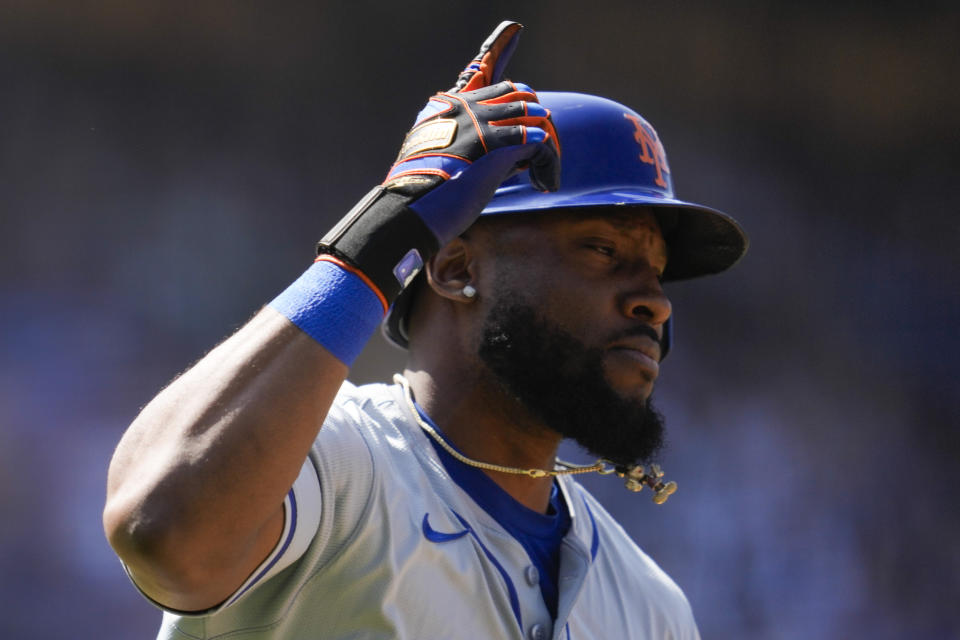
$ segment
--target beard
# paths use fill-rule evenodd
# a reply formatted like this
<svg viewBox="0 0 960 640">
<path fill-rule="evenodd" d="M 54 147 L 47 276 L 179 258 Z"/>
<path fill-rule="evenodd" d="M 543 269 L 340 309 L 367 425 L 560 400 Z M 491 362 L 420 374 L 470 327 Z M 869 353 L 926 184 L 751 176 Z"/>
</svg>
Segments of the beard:
<svg viewBox="0 0 960 640">
<path fill-rule="evenodd" d="M 624 398 L 613 389 L 606 377 L 603 364 L 604 350 L 588 347 L 568 332 L 540 317 L 534 308 L 511 296 L 506 296 L 498 301 L 486 317 L 478 355 L 494 376 L 502 390 L 521 404 L 547 427 L 564 437 L 572 439 L 589 452 L 618 466 L 648 463 L 663 446 L 664 420 L 649 401 Z"/>
</svg>

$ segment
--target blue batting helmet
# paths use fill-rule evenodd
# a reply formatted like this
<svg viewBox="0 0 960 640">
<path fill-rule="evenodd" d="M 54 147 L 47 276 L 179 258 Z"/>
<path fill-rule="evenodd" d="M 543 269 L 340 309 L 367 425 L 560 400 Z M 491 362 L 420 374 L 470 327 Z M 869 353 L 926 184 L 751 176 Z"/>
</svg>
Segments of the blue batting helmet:
<svg viewBox="0 0 960 640">
<path fill-rule="evenodd" d="M 663 279 L 667 281 L 681 280 L 725 271 L 746 253 L 748 238 L 736 221 L 725 214 L 711 208 L 675 199 L 671 173 L 663 146 L 652 126 L 632 109 L 611 100 L 591 95 L 566 92 L 538 92 L 540 103 L 548 108 L 559 136 L 562 153 L 561 186 L 556 192 L 539 192 L 531 185 L 526 171 L 521 172 L 502 183 L 481 215 L 544 213 L 557 209 L 625 207 L 650 208 L 658 220 L 668 248 L 668 261 Z M 407 347 L 407 339 L 403 324 L 413 296 L 409 287 L 396 299 L 383 324 L 385 336 L 397 346 Z M 665 328 L 662 350 L 664 356 L 669 347 L 671 327 Z"/>
</svg>

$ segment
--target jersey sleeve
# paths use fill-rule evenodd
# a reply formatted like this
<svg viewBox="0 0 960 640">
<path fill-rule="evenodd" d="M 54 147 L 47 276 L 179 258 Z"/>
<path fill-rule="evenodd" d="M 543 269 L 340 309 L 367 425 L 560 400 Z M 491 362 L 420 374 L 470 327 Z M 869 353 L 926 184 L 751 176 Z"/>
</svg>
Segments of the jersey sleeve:
<svg viewBox="0 0 960 640">
<path fill-rule="evenodd" d="M 322 498 L 316 469 L 308 456 L 298 476 L 283 502 L 284 522 L 282 533 L 275 547 L 239 588 L 219 605 L 208 610 L 193 612 L 186 612 L 170 608 L 151 598 L 140 589 L 126 565 L 124 567 L 130 580 L 145 598 L 164 611 L 186 617 L 207 616 L 229 607 L 282 571 L 298 560 L 306 551 L 317 531 L 322 513 Z"/>
<path fill-rule="evenodd" d="M 308 457 L 284 501 L 284 525 L 282 533 L 275 548 L 250 576 L 218 609 L 229 607 L 249 592 L 298 560 L 306 551 L 317 531 L 321 516 L 322 499 L 316 469 Z"/>
<path fill-rule="evenodd" d="M 345 382 L 323 423 L 296 481 L 284 500 L 284 523 L 282 533 L 275 547 L 236 591 L 215 608 L 198 612 L 179 612 L 158 604 L 165 612 L 160 638 L 224 637 L 265 627 L 283 618 L 296 604 L 307 583 L 347 546 L 368 520 L 375 482 L 374 461 L 369 440 L 371 430 L 377 430 L 381 422 L 375 403 L 370 401 L 349 382 Z"/>
</svg>

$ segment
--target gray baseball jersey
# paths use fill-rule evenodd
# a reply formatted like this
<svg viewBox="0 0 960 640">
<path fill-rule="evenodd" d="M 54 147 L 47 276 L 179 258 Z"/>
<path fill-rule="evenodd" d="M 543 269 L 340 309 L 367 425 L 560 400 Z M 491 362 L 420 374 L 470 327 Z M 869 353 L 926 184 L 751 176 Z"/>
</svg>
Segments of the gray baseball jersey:
<svg viewBox="0 0 960 640">
<path fill-rule="evenodd" d="M 300 475 L 285 502 L 286 524 L 277 548 L 236 592 L 216 609 L 196 615 L 165 611 L 159 639 L 259 638 L 282 639 L 401 638 L 405 639 L 510 638 L 573 640 L 612 638 L 697 640 L 699 636 L 689 604 L 678 586 L 628 538 L 624 531 L 584 488 L 567 475 L 557 480 L 572 523 L 561 545 L 557 618 L 553 619 L 542 597 L 535 568 L 524 548 L 452 480 L 411 412 L 399 385 L 370 385 L 359 387 L 344 383 Z"/>
</svg>

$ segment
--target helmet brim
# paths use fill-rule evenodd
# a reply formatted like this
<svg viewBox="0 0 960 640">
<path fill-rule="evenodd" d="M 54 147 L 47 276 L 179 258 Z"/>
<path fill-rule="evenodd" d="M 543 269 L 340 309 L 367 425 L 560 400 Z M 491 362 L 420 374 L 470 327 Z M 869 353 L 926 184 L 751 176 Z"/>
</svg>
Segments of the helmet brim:
<svg viewBox="0 0 960 640">
<path fill-rule="evenodd" d="M 499 204 L 496 198 L 483 212 L 483 216 L 565 209 L 649 208 L 657 218 L 668 247 L 668 260 L 663 281 L 678 281 L 722 272 L 736 264 L 746 252 L 749 245 L 748 236 L 734 219 L 720 211 L 701 205 L 632 189 L 606 189 L 589 193 L 539 193 L 524 185 L 517 185 L 517 193 L 509 194 L 510 187 L 502 188 L 497 195 L 506 196 Z"/>
</svg>

